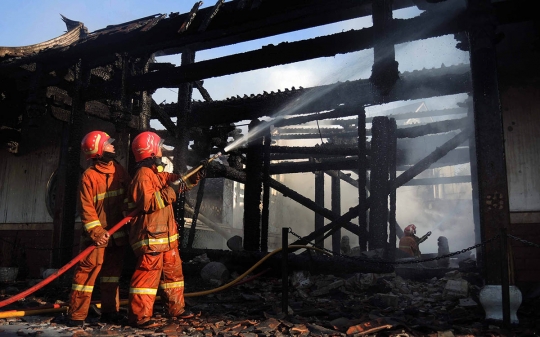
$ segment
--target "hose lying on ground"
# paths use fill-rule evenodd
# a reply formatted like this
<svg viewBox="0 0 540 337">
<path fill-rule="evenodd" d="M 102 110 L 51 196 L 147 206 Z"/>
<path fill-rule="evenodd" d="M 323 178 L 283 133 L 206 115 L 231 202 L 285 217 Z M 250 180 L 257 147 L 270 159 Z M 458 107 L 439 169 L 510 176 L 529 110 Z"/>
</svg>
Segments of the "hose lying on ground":
<svg viewBox="0 0 540 337">
<path fill-rule="evenodd" d="M 282 248 L 280 247 L 271 252 L 256 263 L 245 272 L 232 281 L 220 287 L 204 291 L 189 293 L 185 293 L 183 297 L 193 297 L 202 296 L 225 290 L 226 289 L 239 283 L 246 276 L 269 258 L 282 250 Z M 19 317 L 56 312 L 67 312 L 69 306 L 62 306 L 58 308 L 53 308 L 29 310 L 23 310 L 17 311 L 15 310 L 0 312 L 0 318 L 6 318 Z M 328 254 L 330 253 L 316 247 L 300 245 L 289 245 L 287 248 L 303 249 L 301 248 L 316 250 Z M 13 300 L 14 297 L 19 296 L 24 293 L 26 295 L 30 294 L 29 290 L 35 287 L 35 286 L 28 290 L 0 303 L 1 304 L 7 301 L 11 301 L 8 304 L 13 302 L 25 296 L 23 296 Z M 36 285 L 37 286 L 56 274 L 61 275 L 60 270 L 46 279 L 45 279 Z M 121 300 L 119 305 L 128 305 L 128 300 Z M 52 281 L 53 278 L 34 291 L 38 289 Z M 120 225 L 116 230 L 121 227 Z M 65 268 L 67 265 L 62 268 Z"/>
</svg>

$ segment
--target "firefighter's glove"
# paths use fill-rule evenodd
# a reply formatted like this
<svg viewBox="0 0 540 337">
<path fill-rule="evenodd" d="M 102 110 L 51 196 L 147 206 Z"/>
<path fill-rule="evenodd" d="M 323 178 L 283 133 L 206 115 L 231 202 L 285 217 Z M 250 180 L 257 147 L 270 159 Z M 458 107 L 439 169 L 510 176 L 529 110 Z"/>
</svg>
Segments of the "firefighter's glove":
<svg viewBox="0 0 540 337">
<path fill-rule="evenodd" d="M 181 178 L 180 179 L 170 182 L 169 181 L 169 186 L 177 193 L 186 190 L 186 185 L 185 181 Z"/>
<path fill-rule="evenodd" d="M 204 160 L 203 160 L 198 164 L 203 167 L 197 172 L 197 180 L 200 180 L 206 177 L 208 165 L 209 165 L 209 161 L 206 159 Z"/>
<path fill-rule="evenodd" d="M 96 246 L 100 246 L 105 245 L 107 244 L 110 236 L 108 232 L 100 226 L 96 226 L 96 227 L 92 229 L 90 233 L 89 233 L 91 238 Z"/>
</svg>

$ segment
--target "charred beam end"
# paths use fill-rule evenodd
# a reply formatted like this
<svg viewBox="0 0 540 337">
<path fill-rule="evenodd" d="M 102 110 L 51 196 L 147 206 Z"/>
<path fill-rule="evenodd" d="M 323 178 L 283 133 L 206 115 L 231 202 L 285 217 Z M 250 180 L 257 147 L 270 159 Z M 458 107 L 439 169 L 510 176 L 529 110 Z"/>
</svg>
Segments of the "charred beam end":
<svg viewBox="0 0 540 337">
<path fill-rule="evenodd" d="M 156 116 L 157 116 L 158 120 L 163 124 L 169 133 L 169 134 L 175 138 L 176 138 L 176 131 L 177 127 L 171 119 L 156 102 L 152 99 L 151 108 L 152 114 Z"/>
<path fill-rule="evenodd" d="M 199 27 L 198 32 L 205 32 L 208 27 L 208 26 L 212 20 L 217 14 L 220 8 L 224 2 L 226 0 L 218 0 L 214 6 L 212 10 L 206 17 Z"/>
<path fill-rule="evenodd" d="M 199 91 L 201 95 L 205 100 L 207 102 L 212 102 L 213 100 L 208 92 L 203 86 L 203 81 L 196 81 L 195 80 L 194 85 Z"/>
<path fill-rule="evenodd" d="M 404 128 L 397 129 L 396 134 L 397 138 L 411 138 L 423 136 L 430 134 L 442 133 L 465 128 L 469 119 L 466 116 L 465 118 L 450 120 L 443 121 L 430 123 L 423 125 L 415 126 Z"/>
<path fill-rule="evenodd" d="M 202 1 L 197 1 L 193 6 L 186 19 L 182 24 L 178 31 L 178 33 L 182 33 L 186 31 L 189 27 L 193 21 L 197 13 L 199 8 L 203 3 Z"/>
</svg>

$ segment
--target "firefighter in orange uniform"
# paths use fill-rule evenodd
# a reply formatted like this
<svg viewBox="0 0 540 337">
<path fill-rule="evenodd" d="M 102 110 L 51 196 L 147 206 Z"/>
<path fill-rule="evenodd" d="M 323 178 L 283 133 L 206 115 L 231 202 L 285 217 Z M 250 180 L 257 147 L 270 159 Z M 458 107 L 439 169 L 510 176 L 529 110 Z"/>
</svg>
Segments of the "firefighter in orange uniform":
<svg viewBox="0 0 540 337">
<path fill-rule="evenodd" d="M 185 308 L 184 297 L 184 278 L 182 270 L 182 263 L 179 253 L 179 236 L 173 212 L 172 204 L 176 201 L 177 193 L 191 189 L 205 174 L 203 169 L 185 181 L 181 180 L 181 175 L 163 172 L 164 166 L 161 160 L 163 142 L 158 135 L 152 132 L 143 132 L 133 139 L 132 150 L 135 158 L 137 170 L 129 188 L 129 194 L 133 205 L 129 208 L 137 210 L 140 214 L 133 218 L 130 227 L 129 242 L 137 258 L 136 269 L 132 277 L 129 294 L 129 312 L 128 317 L 130 325 L 141 328 L 150 328 L 159 325 L 152 319 L 154 302 L 159 287 L 161 296 L 170 316 L 180 318 L 190 318 L 195 315 Z"/>
<path fill-rule="evenodd" d="M 421 255 L 419 248 L 418 241 L 415 236 L 416 232 L 416 226 L 413 224 L 409 224 L 404 230 L 404 236 L 400 239 L 399 244 L 399 249 L 407 253 L 412 257 L 420 257 Z"/>
<path fill-rule="evenodd" d="M 81 249 L 93 244 L 98 247 L 78 263 L 74 275 L 70 297 L 68 326 L 84 326 L 84 321 L 88 314 L 92 293 L 96 279 L 100 274 L 101 305 L 102 313 L 100 320 L 106 323 L 119 323 L 122 316 L 118 314 L 119 308 L 119 279 L 121 275 L 124 256 L 128 241 L 127 231 L 121 229 L 113 234 L 111 239 L 107 230 L 123 219 L 122 211 L 127 209 L 127 194 L 130 178 L 126 170 L 114 160 L 116 151 L 111 143 L 115 140 L 106 133 L 101 131 L 92 131 L 85 136 L 81 143 L 81 149 L 87 159 L 92 159 L 92 165 L 83 172 L 79 193 L 81 208 L 80 215 L 83 227 L 83 236 L 81 240 Z"/>
</svg>

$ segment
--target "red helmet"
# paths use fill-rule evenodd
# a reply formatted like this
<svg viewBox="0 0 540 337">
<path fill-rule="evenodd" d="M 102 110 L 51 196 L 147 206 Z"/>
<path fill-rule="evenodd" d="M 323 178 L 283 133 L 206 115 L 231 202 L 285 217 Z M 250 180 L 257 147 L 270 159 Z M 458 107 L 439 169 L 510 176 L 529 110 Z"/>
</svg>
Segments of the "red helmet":
<svg viewBox="0 0 540 337">
<path fill-rule="evenodd" d="M 147 158 L 156 156 L 160 148 L 163 144 L 163 141 L 156 133 L 147 131 L 141 133 L 134 138 L 131 146 L 136 162 L 142 161 Z"/>
<path fill-rule="evenodd" d="M 408 225 L 404 230 L 404 233 L 407 235 L 412 235 L 416 234 L 416 226 L 413 224 Z"/>
<path fill-rule="evenodd" d="M 106 133 L 101 131 L 92 131 L 87 134 L 81 141 L 81 149 L 85 155 L 86 159 L 97 158 L 102 156 L 105 145 L 112 143 L 115 140 Z"/>
</svg>

